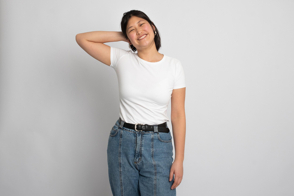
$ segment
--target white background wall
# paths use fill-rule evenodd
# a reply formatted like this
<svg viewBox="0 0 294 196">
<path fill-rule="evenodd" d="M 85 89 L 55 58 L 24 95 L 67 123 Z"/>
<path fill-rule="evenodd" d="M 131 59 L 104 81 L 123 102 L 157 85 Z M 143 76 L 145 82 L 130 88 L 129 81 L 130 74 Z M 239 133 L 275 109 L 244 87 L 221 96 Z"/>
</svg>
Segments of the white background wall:
<svg viewBox="0 0 294 196">
<path fill-rule="evenodd" d="M 199 1 L 100 1 L 85 0 L 81 1 L 58 0 L 44 1 L 31 0 L 23 1 L 19 0 L 9 1 L 1 0 L 0 39 L 1 54 L 0 141 L 0 196 L 109 196 L 111 192 L 108 180 L 106 151 L 109 132 L 118 118 L 119 110 L 118 83 L 114 70 L 91 57 L 79 47 L 75 40 L 75 34 L 91 31 L 121 31 L 120 22 L 124 12 L 134 9 L 144 11 L 157 26 L 162 39 L 162 47 L 159 52 L 179 59 L 182 63 L 186 76 L 186 115 L 187 125 L 184 167 L 184 176 L 182 182 L 177 188 L 177 195 L 218 196 L 294 196 L 294 142 L 294 102 L 294 36 L 294 2 L 289 0 Z M 115 42 L 106 44 L 129 50 L 127 42 Z"/>
</svg>

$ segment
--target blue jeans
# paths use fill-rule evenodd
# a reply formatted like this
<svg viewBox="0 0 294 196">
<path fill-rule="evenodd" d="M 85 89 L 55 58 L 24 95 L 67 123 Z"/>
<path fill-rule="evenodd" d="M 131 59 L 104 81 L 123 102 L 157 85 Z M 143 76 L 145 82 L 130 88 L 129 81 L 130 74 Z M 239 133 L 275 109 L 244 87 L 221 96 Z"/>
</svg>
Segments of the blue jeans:
<svg viewBox="0 0 294 196">
<path fill-rule="evenodd" d="M 176 188 L 172 190 L 171 187 L 174 181 L 174 177 L 170 182 L 169 179 L 170 169 L 173 162 L 173 152 L 172 137 L 171 132 L 167 133 L 155 131 L 138 131 L 124 127 L 122 127 L 124 122 L 119 118 L 110 131 L 107 149 L 108 172 L 110 185 L 113 196 L 176 196 Z"/>
</svg>

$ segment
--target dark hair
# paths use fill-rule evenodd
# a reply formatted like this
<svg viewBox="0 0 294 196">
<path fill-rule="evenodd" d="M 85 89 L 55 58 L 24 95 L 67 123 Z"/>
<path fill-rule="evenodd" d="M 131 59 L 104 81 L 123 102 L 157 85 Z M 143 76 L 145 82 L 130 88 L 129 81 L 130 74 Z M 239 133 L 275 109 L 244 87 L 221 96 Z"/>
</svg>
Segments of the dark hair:
<svg viewBox="0 0 294 196">
<path fill-rule="evenodd" d="M 122 32 L 124 35 L 126 39 L 128 39 L 126 31 L 126 29 L 129 19 L 133 16 L 139 17 L 144 19 L 148 21 L 152 28 L 153 30 L 153 25 L 154 25 L 156 34 L 155 35 L 154 39 L 157 51 L 158 51 L 161 46 L 161 40 L 158 29 L 157 28 L 154 24 L 145 13 L 141 11 L 137 10 L 130 10 L 132 11 L 125 12 L 123 15 L 121 22 L 121 28 Z M 134 53 L 137 49 L 132 45 L 130 45 L 130 47 Z"/>
</svg>

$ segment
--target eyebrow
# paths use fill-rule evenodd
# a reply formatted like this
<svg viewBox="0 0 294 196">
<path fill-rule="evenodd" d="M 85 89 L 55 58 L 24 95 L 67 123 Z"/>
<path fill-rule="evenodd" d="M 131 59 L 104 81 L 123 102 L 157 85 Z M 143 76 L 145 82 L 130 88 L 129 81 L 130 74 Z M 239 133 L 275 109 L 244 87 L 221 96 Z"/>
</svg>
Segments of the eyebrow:
<svg viewBox="0 0 294 196">
<path fill-rule="evenodd" d="M 140 20 L 136 23 L 138 23 L 143 20 Z M 132 27 L 131 25 L 130 28 L 129 26 L 127 30 Z"/>
</svg>

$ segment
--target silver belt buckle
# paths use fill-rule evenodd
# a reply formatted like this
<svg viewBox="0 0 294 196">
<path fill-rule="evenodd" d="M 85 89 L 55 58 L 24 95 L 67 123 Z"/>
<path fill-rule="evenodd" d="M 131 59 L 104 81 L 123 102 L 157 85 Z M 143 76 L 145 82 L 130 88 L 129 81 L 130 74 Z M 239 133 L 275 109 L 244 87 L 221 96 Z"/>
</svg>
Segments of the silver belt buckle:
<svg viewBox="0 0 294 196">
<path fill-rule="evenodd" d="M 135 124 L 135 130 L 138 131 L 143 131 L 141 130 L 137 130 L 137 125 L 143 125 L 145 124 L 141 124 L 137 123 L 139 124 Z"/>
</svg>

